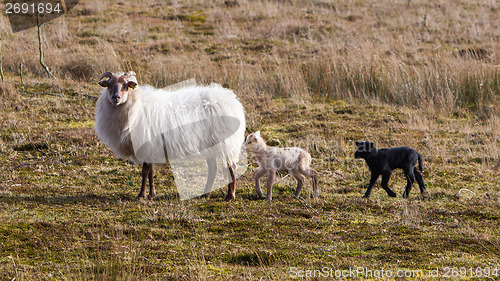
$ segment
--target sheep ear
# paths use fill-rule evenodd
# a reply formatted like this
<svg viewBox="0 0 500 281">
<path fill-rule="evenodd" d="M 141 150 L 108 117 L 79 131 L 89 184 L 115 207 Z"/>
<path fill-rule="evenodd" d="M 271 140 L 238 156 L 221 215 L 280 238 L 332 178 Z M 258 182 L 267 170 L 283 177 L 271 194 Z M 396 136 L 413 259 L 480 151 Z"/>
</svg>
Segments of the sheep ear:
<svg viewBox="0 0 500 281">
<path fill-rule="evenodd" d="M 134 81 L 128 81 L 127 86 L 128 87 L 134 89 L 137 87 L 137 83 Z"/>
<path fill-rule="evenodd" d="M 109 83 L 108 85 L 108 80 L 102 80 L 104 81 L 99 81 L 98 84 L 103 87 L 108 87 Z"/>
<path fill-rule="evenodd" d="M 373 142 L 369 142 L 369 148 L 372 149 L 374 148 L 374 143 Z"/>
<path fill-rule="evenodd" d="M 356 146 L 359 146 L 361 143 L 357 141 L 355 142 Z"/>
<path fill-rule="evenodd" d="M 254 133 L 254 135 L 260 137 L 260 131 L 258 131 Z"/>
<path fill-rule="evenodd" d="M 124 76 L 129 77 L 130 77 L 134 76 L 135 78 L 136 74 L 134 71 L 129 71 L 125 73 Z"/>
</svg>

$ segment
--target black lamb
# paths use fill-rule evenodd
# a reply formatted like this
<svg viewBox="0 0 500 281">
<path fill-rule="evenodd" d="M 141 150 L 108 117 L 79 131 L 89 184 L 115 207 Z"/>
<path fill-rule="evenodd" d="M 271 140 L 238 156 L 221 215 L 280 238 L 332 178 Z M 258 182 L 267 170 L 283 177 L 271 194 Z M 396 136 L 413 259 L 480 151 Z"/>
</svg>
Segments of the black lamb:
<svg viewBox="0 0 500 281">
<path fill-rule="evenodd" d="M 391 148 L 376 149 L 372 142 L 356 142 L 357 150 L 354 155 L 355 159 L 364 158 L 371 172 L 371 177 L 369 185 L 363 198 L 369 198 L 374 185 L 379 176 L 382 175 L 382 187 L 390 197 L 396 197 L 396 193 L 391 190 L 388 186 L 388 184 L 392 171 L 397 168 L 402 168 L 407 179 L 407 184 L 403 195 L 403 199 L 408 197 L 413 184 L 416 179 L 422 195 L 426 190 L 422 175 L 415 166 L 418 161 L 418 166 L 421 172 L 423 172 L 422 156 L 415 150 L 407 146 Z"/>
</svg>

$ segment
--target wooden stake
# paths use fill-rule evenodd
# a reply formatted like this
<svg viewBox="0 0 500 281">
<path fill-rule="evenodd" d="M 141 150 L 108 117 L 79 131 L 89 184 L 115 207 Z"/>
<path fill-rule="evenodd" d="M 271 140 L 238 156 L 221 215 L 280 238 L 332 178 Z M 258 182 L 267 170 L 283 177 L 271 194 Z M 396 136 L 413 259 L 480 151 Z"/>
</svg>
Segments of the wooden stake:
<svg viewBox="0 0 500 281">
<path fill-rule="evenodd" d="M 39 61 L 41 65 L 44 69 L 49 77 L 54 77 L 52 73 L 51 73 L 49 69 L 45 64 L 43 60 L 43 48 L 41 30 L 43 24 L 40 24 L 39 15 L 39 13 L 37 13 L 37 22 L 38 32 L 39 50 Z"/>
</svg>

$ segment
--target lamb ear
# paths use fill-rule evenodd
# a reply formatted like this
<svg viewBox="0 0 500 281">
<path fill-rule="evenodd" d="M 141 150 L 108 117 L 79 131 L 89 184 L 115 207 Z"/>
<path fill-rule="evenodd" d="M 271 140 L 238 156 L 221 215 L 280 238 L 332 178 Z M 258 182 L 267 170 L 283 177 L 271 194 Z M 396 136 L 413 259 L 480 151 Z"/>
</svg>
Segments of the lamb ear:
<svg viewBox="0 0 500 281">
<path fill-rule="evenodd" d="M 254 135 L 260 137 L 260 131 L 258 131 L 254 133 Z"/>
<path fill-rule="evenodd" d="M 359 141 L 355 141 L 356 146 L 359 146 L 361 143 Z"/>
<path fill-rule="evenodd" d="M 374 143 L 373 142 L 369 142 L 369 148 L 372 149 L 374 148 Z"/>
<path fill-rule="evenodd" d="M 98 84 L 103 87 L 108 87 L 108 84 L 109 86 L 108 80 L 102 80 L 104 81 L 99 81 Z"/>
</svg>

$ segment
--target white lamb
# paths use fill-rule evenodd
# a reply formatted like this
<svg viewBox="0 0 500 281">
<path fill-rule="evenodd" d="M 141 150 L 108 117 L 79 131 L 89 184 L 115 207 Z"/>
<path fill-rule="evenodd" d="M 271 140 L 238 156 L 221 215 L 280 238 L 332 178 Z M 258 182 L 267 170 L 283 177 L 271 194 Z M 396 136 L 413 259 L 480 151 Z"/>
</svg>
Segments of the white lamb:
<svg viewBox="0 0 500 281">
<path fill-rule="evenodd" d="M 297 181 L 297 187 L 293 197 L 298 198 L 302 189 L 304 181 L 304 176 L 311 177 L 313 181 L 313 195 L 316 199 L 319 195 L 318 184 L 318 173 L 310 168 L 311 161 L 311 157 L 309 153 L 301 148 L 295 147 L 280 148 L 278 147 L 268 147 L 258 131 L 247 136 L 245 144 L 247 151 L 254 155 L 259 165 L 259 170 L 255 175 L 255 189 L 258 196 L 262 197 L 262 192 L 260 186 L 260 178 L 267 174 L 267 189 L 266 200 L 272 201 L 272 187 L 276 172 L 282 170 L 288 170 Z"/>
<path fill-rule="evenodd" d="M 114 154 L 121 158 L 128 159 L 137 164 L 142 164 L 142 182 L 138 200 L 145 197 L 146 182 L 149 178 L 149 200 L 155 196 L 152 164 L 165 163 L 170 159 L 196 156 L 205 158 L 208 166 L 208 176 L 203 196 L 209 197 L 217 171 L 217 159 L 221 160 L 228 168 L 230 179 L 226 201 L 232 201 L 235 197 L 236 164 L 239 159 L 244 138 L 245 120 L 243 107 L 232 91 L 216 84 L 200 87 L 189 87 L 174 91 L 166 91 L 147 86 L 138 86 L 134 71 L 129 72 L 117 75 L 106 71 L 99 80 L 109 78 L 98 83 L 104 88 L 96 106 L 96 132 L 100 140 L 110 147 Z"/>
</svg>

